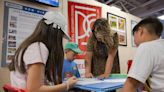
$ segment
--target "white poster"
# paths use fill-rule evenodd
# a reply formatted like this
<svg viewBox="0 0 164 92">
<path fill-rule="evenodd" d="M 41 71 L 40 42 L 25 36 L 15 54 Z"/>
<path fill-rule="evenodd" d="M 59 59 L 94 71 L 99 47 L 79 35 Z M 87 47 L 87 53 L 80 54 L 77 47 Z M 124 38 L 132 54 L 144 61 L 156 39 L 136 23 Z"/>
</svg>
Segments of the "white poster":
<svg viewBox="0 0 164 92">
<path fill-rule="evenodd" d="M 3 36 L 4 40 L 3 45 L 3 52 L 5 55 L 3 53 L 2 57 L 2 66 L 5 65 L 11 61 L 11 56 L 12 58 L 15 53 L 15 52 L 18 47 L 22 42 L 24 40 L 30 35 L 31 35 L 35 28 L 38 22 L 42 17 L 45 13 L 47 11 L 25 6 L 8 2 L 5 2 L 4 22 L 4 23 L 4 27 Z M 5 62 L 7 63 L 4 63 Z"/>
<path fill-rule="evenodd" d="M 74 61 L 77 65 L 79 72 L 81 77 L 85 77 L 85 63 L 84 59 L 75 59 Z"/>
<path fill-rule="evenodd" d="M 131 38 L 132 46 L 135 47 L 136 47 L 135 43 L 134 42 L 134 35 L 132 31 L 133 31 L 133 29 L 137 23 L 136 21 L 132 20 L 131 21 Z"/>
</svg>

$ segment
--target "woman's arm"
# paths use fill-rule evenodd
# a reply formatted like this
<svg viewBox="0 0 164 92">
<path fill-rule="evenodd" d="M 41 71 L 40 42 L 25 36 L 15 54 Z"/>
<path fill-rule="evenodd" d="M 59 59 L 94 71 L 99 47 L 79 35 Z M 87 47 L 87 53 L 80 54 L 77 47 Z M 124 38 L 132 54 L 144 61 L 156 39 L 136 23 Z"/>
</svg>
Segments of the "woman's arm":
<svg viewBox="0 0 164 92">
<path fill-rule="evenodd" d="M 103 74 L 98 77 L 103 78 L 108 78 L 111 72 L 113 65 L 115 56 L 117 52 L 117 49 L 113 48 L 109 50 L 108 57 L 106 62 L 104 74 Z"/>
<path fill-rule="evenodd" d="M 110 49 L 107 60 L 105 70 L 104 74 L 105 73 L 106 74 L 110 74 L 113 66 L 115 56 L 117 52 L 117 49 L 112 48 L 114 49 Z"/>
<path fill-rule="evenodd" d="M 88 52 L 86 52 L 85 65 L 85 77 L 93 77 L 93 75 L 91 73 L 91 63 L 93 52 L 86 51 Z"/>
<path fill-rule="evenodd" d="M 28 73 L 27 80 L 27 86 L 26 88 L 27 92 L 55 92 L 66 91 L 69 85 L 69 87 L 71 87 L 75 84 L 77 80 L 76 79 L 75 77 L 74 77 L 70 79 L 69 79 L 67 83 L 60 84 L 52 86 L 44 85 L 44 64 L 40 63 L 34 63 L 36 64 L 29 65 L 27 73 Z"/>
</svg>

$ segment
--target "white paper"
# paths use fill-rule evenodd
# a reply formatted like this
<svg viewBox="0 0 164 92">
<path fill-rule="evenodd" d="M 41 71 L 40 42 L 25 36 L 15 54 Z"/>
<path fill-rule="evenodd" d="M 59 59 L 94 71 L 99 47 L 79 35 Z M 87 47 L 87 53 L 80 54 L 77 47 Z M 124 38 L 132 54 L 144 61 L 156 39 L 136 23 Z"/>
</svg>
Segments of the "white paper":
<svg viewBox="0 0 164 92">
<path fill-rule="evenodd" d="M 123 82 L 123 83 L 127 80 L 125 79 L 105 79 L 104 82 Z"/>
<path fill-rule="evenodd" d="M 78 80 L 76 84 L 77 85 L 85 85 L 90 84 L 101 83 L 103 81 L 96 79 L 98 78 L 78 78 Z"/>
<path fill-rule="evenodd" d="M 76 84 L 77 85 L 83 85 L 92 84 L 106 82 L 110 83 L 111 81 L 111 83 L 118 82 L 122 82 L 123 83 L 127 80 L 125 79 L 108 79 L 100 80 L 96 78 L 79 78 Z"/>
</svg>

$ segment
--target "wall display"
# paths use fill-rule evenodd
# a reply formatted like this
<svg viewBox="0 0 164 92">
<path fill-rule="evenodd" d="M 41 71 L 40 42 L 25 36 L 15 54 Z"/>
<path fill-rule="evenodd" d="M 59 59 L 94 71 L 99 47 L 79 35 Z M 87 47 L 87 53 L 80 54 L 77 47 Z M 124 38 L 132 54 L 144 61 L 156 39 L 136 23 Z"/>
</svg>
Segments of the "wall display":
<svg viewBox="0 0 164 92">
<path fill-rule="evenodd" d="M 126 28 L 126 19 L 122 17 L 109 13 L 107 13 L 107 17 L 110 24 L 112 30 L 117 32 L 118 33 L 119 41 L 119 45 L 126 46 L 127 45 L 127 41 Z"/>
<path fill-rule="evenodd" d="M 84 52 L 82 54 L 77 56 L 78 59 L 83 59 L 85 58 L 85 54 L 87 42 L 89 35 L 90 37 L 91 32 L 91 28 L 93 24 L 93 23 L 96 19 L 101 17 L 101 7 L 100 7 L 89 5 L 73 2 L 68 2 L 68 26 L 69 24 L 68 34 L 69 34 L 71 38 L 71 42 L 72 41 L 78 44 L 80 49 Z"/>
<path fill-rule="evenodd" d="M 77 63 L 78 67 L 81 77 L 84 77 L 85 72 L 85 68 L 84 61 L 86 50 L 87 41 L 91 33 L 91 30 L 93 23 L 96 19 L 101 17 L 101 7 L 100 7 L 89 5 L 73 2 L 68 2 L 68 28 L 69 26 L 68 31 L 69 36 L 70 34 L 71 40 L 71 41 L 76 43 L 80 46 L 79 47 L 83 52 L 82 54 L 78 55 L 77 56 L 75 62 Z"/>
<path fill-rule="evenodd" d="M 137 47 L 136 46 L 134 42 L 134 36 L 132 31 L 134 27 L 137 23 L 136 21 L 132 20 L 131 21 L 131 42 L 133 47 Z"/>
<path fill-rule="evenodd" d="M 16 50 L 23 40 L 29 36 L 34 30 L 38 21 L 40 20 L 45 13 L 47 11 L 43 10 L 34 8 L 27 6 L 25 6 L 9 2 L 4 2 L 4 14 L 3 37 L 2 52 L 2 60 L 1 64 L 2 66 L 6 66 L 7 63 L 11 62 L 11 58 L 14 56 Z"/>
</svg>

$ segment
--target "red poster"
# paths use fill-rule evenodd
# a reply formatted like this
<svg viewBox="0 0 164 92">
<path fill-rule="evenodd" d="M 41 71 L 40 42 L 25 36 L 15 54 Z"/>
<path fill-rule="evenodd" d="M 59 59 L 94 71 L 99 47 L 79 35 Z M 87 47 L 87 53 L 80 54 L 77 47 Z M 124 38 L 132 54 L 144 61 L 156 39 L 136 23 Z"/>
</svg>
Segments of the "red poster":
<svg viewBox="0 0 164 92">
<path fill-rule="evenodd" d="M 79 47 L 83 52 L 82 54 L 77 56 L 77 59 L 83 59 L 85 58 L 85 54 L 87 42 L 89 35 L 90 37 L 91 31 L 91 30 L 93 23 L 96 19 L 101 17 L 101 7 L 100 7 L 89 5 L 78 3 L 72 2 L 68 2 L 68 34 L 70 35 L 71 39 L 71 41 L 76 43 L 80 46 Z"/>
</svg>

